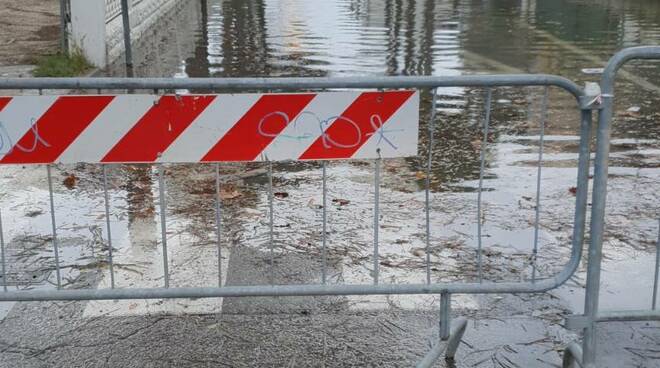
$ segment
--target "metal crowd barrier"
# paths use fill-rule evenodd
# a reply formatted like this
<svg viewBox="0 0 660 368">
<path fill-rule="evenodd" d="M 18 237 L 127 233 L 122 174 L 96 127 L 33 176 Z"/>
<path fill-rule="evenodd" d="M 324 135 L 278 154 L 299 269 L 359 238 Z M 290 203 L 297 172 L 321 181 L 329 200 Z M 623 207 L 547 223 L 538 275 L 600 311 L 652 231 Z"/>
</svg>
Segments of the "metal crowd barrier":
<svg viewBox="0 0 660 368">
<path fill-rule="evenodd" d="M 62 289 L 59 273 L 58 245 L 50 166 L 47 166 L 54 249 L 58 289 L 16 291 L 5 289 L 0 294 L 0 301 L 95 300 L 228 297 L 426 294 L 440 295 L 440 341 L 420 363 L 420 367 L 431 366 L 444 353 L 447 358 L 453 358 L 466 327 L 466 319 L 458 318 L 452 322 L 451 297 L 455 294 L 539 293 L 556 288 L 565 283 L 575 272 L 582 256 L 587 208 L 590 154 L 590 141 L 592 130 L 592 111 L 599 110 L 598 141 L 596 156 L 590 247 L 589 277 L 585 315 L 594 316 L 597 310 L 597 275 L 600 270 L 600 250 L 602 239 L 609 139 L 609 123 L 612 111 L 612 74 L 621 61 L 633 57 L 659 57 L 660 47 L 626 50 L 606 71 L 601 94 L 596 84 L 589 84 L 584 89 L 567 79 L 552 75 L 480 75 L 447 77 L 299 78 L 234 78 L 174 79 L 78 78 L 0 79 L 0 89 L 42 90 L 118 90 L 122 91 L 149 90 L 157 94 L 161 91 L 200 90 L 241 92 L 248 91 L 314 91 L 330 89 L 430 89 L 433 97 L 430 121 L 427 132 L 430 146 L 426 164 L 425 203 L 426 243 L 426 282 L 414 284 L 384 284 L 379 281 L 379 196 L 381 159 L 375 159 L 374 191 L 373 280 L 372 284 L 331 284 L 326 281 L 326 167 L 323 163 L 323 233 L 322 238 L 323 276 L 321 284 L 285 285 L 223 286 L 220 279 L 217 286 L 195 287 L 169 287 L 165 210 L 165 189 L 163 165 L 159 164 L 158 174 L 160 197 L 164 275 L 164 288 L 115 288 L 113 281 L 110 289 Z M 548 87 L 557 87 L 570 93 L 576 100 L 580 122 L 574 225 L 572 231 L 570 259 L 561 271 L 552 277 L 537 279 L 535 267 L 538 239 L 539 205 L 536 206 L 536 233 L 531 256 L 534 273 L 531 280 L 522 282 L 498 282 L 484 281 L 482 269 L 481 224 L 481 203 L 485 166 L 485 154 L 490 121 L 492 90 L 501 87 L 522 87 L 539 86 L 546 88 L 543 110 L 547 109 Z M 478 268 L 478 280 L 474 282 L 432 282 L 430 252 L 432 231 L 430 217 L 430 185 L 434 126 L 436 122 L 437 89 L 443 87 L 478 87 L 486 89 L 485 108 L 477 206 L 477 231 L 478 247 L 475 255 Z M 110 231 L 107 178 L 104 164 L 103 179 L 108 238 L 108 261 L 112 280 L 113 276 L 112 243 Z M 273 206 L 272 163 L 267 162 L 268 178 L 271 258 L 273 250 Z M 585 329 L 585 352 L 590 352 L 593 345 L 592 325 Z M 0 245 L 3 276 L 5 272 L 5 244 L 0 221 Z M 221 231 L 220 214 L 222 204 L 216 192 L 216 222 L 219 236 Z M 537 188 L 539 194 L 541 172 L 543 135 L 541 134 Z M 216 191 L 219 192 L 219 174 L 216 163 Z M 221 245 L 218 237 L 218 264 L 220 268 Z"/>
<path fill-rule="evenodd" d="M 564 367 L 568 368 L 575 364 L 587 368 L 592 368 L 596 366 L 596 352 L 597 338 L 596 333 L 597 323 L 613 321 L 660 321 L 660 312 L 657 308 L 657 298 L 660 267 L 660 228 L 656 248 L 656 256 L 652 304 L 650 310 L 632 311 L 599 311 L 600 278 L 601 272 L 603 237 L 605 225 L 605 206 L 606 202 L 610 143 L 610 135 L 614 105 L 614 88 L 616 76 L 619 69 L 630 60 L 649 59 L 660 59 L 660 47 L 635 47 L 621 50 L 610 59 L 603 73 L 600 84 L 601 92 L 598 100 L 602 101 L 598 113 L 597 146 L 594 167 L 594 182 L 590 229 L 590 242 L 588 254 L 588 263 L 584 314 L 580 316 L 570 316 L 567 320 L 567 327 L 583 331 L 584 339 L 581 349 L 577 343 L 572 344 L 566 349 L 564 359 Z"/>
</svg>

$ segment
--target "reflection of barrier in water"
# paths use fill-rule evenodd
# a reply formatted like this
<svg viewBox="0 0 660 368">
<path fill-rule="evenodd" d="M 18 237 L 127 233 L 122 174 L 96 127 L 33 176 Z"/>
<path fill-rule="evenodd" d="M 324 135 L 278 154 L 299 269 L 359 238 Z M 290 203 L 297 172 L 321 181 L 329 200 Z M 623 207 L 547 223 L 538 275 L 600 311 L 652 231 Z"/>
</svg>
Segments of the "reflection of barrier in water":
<svg viewBox="0 0 660 368">
<path fill-rule="evenodd" d="M 529 264 L 533 271 L 531 279 L 504 282 L 489 280 L 489 275 L 484 272 L 484 248 L 478 247 L 470 264 L 475 266 L 476 272 L 474 281 L 470 279 L 471 275 L 464 271 L 465 282 L 436 282 L 432 276 L 431 258 L 432 252 L 431 236 L 433 231 L 429 214 L 430 200 L 431 154 L 427 163 L 425 193 L 426 228 L 425 263 L 426 283 L 386 284 L 380 273 L 380 268 L 383 264 L 379 237 L 381 229 L 379 188 L 381 184 L 381 165 L 389 147 L 385 139 L 389 139 L 400 148 L 413 147 L 416 152 L 417 132 L 417 121 L 409 121 L 410 117 L 416 118 L 419 110 L 417 103 L 399 104 L 388 104 L 389 113 L 377 113 L 372 109 L 364 109 L 362 115 L 354 118 L 346 113 L 317 113 L 316 116 L 348 116 L 360 128 L 363 145 L 366 158 L 375 159 L 373 225 L 373 248 L 371 276 L 371 284 L 335 284 L 326 277 L 328 267 L 325 234 L 320 239 L 323 247 L 322 280 L 319 284 L 287 285 L 275 285 L 273 274 L 276 264 L 273 257 L 275 228 L 274 219 L 274 198 L 272 178 L 272 161 L 277 154 L 271 155 L 267 148 L 281 137 L 285 146 L 293 146 L 282 159 L 345 159 L 354 157 L 353 154 L 346 156 L 304 156 L 309 150 L 309 145 L 296 146 L 291 144 L 291 137 L 305 136 L 294 130 L 304 128 L 303 124 L 293 124 L 295 113 L 287 113 L 279 106 L 272 107 L 247 120 L 245 131 L 258 140 L 246 156 L 239 157 L 259 160 L 262 152 L 268 166 L 268 217 L 269 233 L 267 241 L 270 258 L 267 264 L 270 270 L 270 282 L 263 285 L 237 286 L 222 285 L 222 261 L 220 253 L 221 245 L 219 236 L 217 257 L 219 276 L 219 285 L 209 285 L 201 287 L 171 287 L 169 267 L 171 263 L 168 253 L 165 194 L 166 195 L 163 163 L 178 162 L 172 158 L 181 157 L 169 150 L 174 142 L 188 133 L 191 142 L 206 142 L 197 146 L 183 145 L 179 152 L 187 157 L 195 157 L 194 162 L 204 161 L 212 163 L 223 161 L 231 147 L 242 145 L 249 146 L 252 142 L 241 135 L 228 137 L 237 144 L 224 147 L 207 160 L 202 159 L 224 139 L 229 129 L 224 133 L 209 134 L 209 129 L 216 126 L 220 117 L 238 122 L 255 102 L 243 101 L 245 108 L 231 117 L 226 114 L 212 114 L 216 119 L 201 120 L 203 129 L 195 130 L 193 120 L 197 117 L 201 117 L 214 103 L 208 101 L 204 109 L 200 108 L 195 117 L 188 116 L 184 124 L 161 111 L 156 115 L 160 116 L 141 128 L 139 122 L 145 112 L 137 109 L 136 118 L 128 118 L 117 114 L 119 124 L 124 126 L 123 132 L 129 135 L 135 132 L 136 136 L 128 141 L 141 143 L 145 145 L 130 144 L 120 150 L 121 154 L 105 159 L 111 151 L 121 145 L 125 135 L 114 132 L 107 133 L 96 147 L 82 146 L 73 151 L 67 153 L 71 146 L 76 144 L 79 137 L 103 130 L 106 125 L 74 124 L 78 132 L 64 140 L 56 142 L 50 139 L 49 130 L 40 125 L 40 134 L 51 144 L 41 157 L 51 159 L 46 163 L 59 162 L 76 162 L 76 157 L 90 157 L 92 162 L 104 164 L 108 162 L 137 162 L 130 159 L 133 145 L 141 160 L 159 163 L 158 184 L 160 198 L 163 269 L 164 288 L 114 288 L 112 284 L 106 289 L 83 289 L 63 288 L 59 290 L 46 290 L 8 291 L 0 294 L 0 300 L 9 301 L 38 300 L 102 300 L 125 299 L 188 298 L 201 298 L 243 296 L 306 296 L 329 295 L 382 295 L 433 294 L 441 296 L 440 340 L 423 360 L 420 366 L 427 366 L 436 361 L 443 352 L 448 359 L 453 357 L 465 327 L 465 320 L 457 319 L 452 330 L 451 306 L 452 294 L 536 293 L 543 292 L 560 286 L 572 276 L 577 268 L 581 258 L 587 210 L 589 172 L 590 142 L 593 110 L 599 110 L 601 121 L 598 127 L 598 145 L 596 154 L 595 181 L 591 228 L 590 253 L 596 254 L 601 245 L 604 220 L 601 215 L 604 209 L 609 139 L 608 123 L 611 116 L 612 99 L 604 87 L 604 93 L 599 93 L 597 88 L 582 89 L 572 82 L 560 77 L 549 75 L 480 75 L 476 76 L 446 77 L 399 77 L 332 79 L 299 78 L 267 79 L 258 80 L 248 79 L 108 79 L 4 80 L 0 80 L 0 88 L 24 88 L 64 89 L 73 87 L 95 89 L 132 89 L 155 90 L 190 89 L 257 90 L 322 90 L 331 88 L 354 89 L 429 89 L 433 90 L 432 117 L 428 132 L 422 132 L 432 136 L 435 122 L 436 89 L 441 87 L 456 86 L 482 87 L 486 89 L 487 102 L 482 116 L 478 118 L 478 128 L 483 134 L 479 143 L 481 156 L 479 193 L 477 201 L 477 238 L 479 243 L 484 235 L 480 226 L 483 219 L 483 211 L 481 193 L 485 190 L 483 186 L 484 171 L 488 169 L 485 160 L 490 138 L 489 131 L 491 112 L 491 94 L 500 87 L 540 86 L 545 88 L 556 87 L 564 89 L 577 99 L 580 118 L 580 139 L 578 152 L 577 179 L 575 194 L 575 209 L 571 242 L 570 258 L 562 270 L 557 274 L 549 275 L 539 272 L 536 263 L 535 254 L 538 250 L 538 236 L 534 237 L 529 255 Z M 153 96 L 138 95 L 128 96 L 121 95 L 113 98 L 118 101 L 126 99 L 142 105 L 149 110 L 162 108 L 170 103 L 174 106 L 182 99 L 187 104 L 187 110 L 194 110 L 194 96 L 168 96 L 161 102 Z M 326 149 L 323 136 L 339 121 L 335 120 L 329 127 L 321 132 L 317 124 L 310 124 L 308 128 L 314 133 L 313 145 L 318 145 L 319 149 Z M 287 116 L 273 114 L 282 117 L 282 121 L 259 130 L 260 121 L 263 117 L 276 112 L 282 112 Z M 589 271 L 590 278 L 587 296 L 589 301 L 593 300 L 593 281 L 591 277 L 595 269 L 599 271 L 600 265 L 599 260 L 593 261 L 593 254 L 590 258 Z M 404 127 L 413 122 L 414 129 L 396 129 L 396 115 L 405 108 L 414 110 L 412 114 L 401 120 Z M 323 171 L 322 214 L 324 230 L 327 222 L 326 173 L 324 164 Z M 414 145 L 402 143 L 394 138 L 399 134 L 409 134 L 414 131 Z M 634 56 L 636 52 L 655 57 L 660 57 L 660 48 L 628 51 Z M 543 160 L 542 149 L 543 139 L 539 139 L 540 144 L 537 177 L 541 177 Z M 410 92 L 366 92 L 360 95 L 369 94 L 387 96 L 399 96 Z M 29 160 L 29 156 L 3 156 L 2 163 L 20 162 L 19 157 Z M 219 212 L 221 208 L 219 202 L 215 205 L 217 233 L 221 233 Z M 155 125 L 163 133 L 155 138 L 156 143 L 149 141 L 153 137 L 148 134 Z M 301 112 L 309 109 L 307 101 L 294 108 Z M 594 316 L 597 311 L 597 304 L 586 311 L 588 316 Z M 540 207 L 538 202 L 534 209 L 537 214 L 534 227 L 538 230 L 538 213 Z M 215 195 L 220 199 L 220 187 L 217 183 L 214 187 Z M 109 251 L 107 262 L 112 265 L 114 261 Z M 379 116 L 383 124 L 371 119 L 374 115 Z M 346 126 L 345 122 L 337 131 L 345 132 Z M 352 153 L 359 154 L 361 149 L 350 148 Z M 543 98 L 543 112 L 546 108 L 547 99 Z M 334 92 L 345 97 L 354 94 Z M 540 123 L 544 126 L 546 117 L 544 113 Z M 537 180 L 537 193 L 540 193 L 540 180 Z M 104 117 L 100 109 L 94 116 Z M 387 127 L 387 134 L 383 131 L 379 132 L 383 125 Z M 110 210 L 106 206 L 106 219 L 110 216 Z M 390 115 L 395 119 L 389 122 L 385 115 Z M 589 363 L 589 355 L 585 354 L 584 362 Z M 349 99 L 345 106 L 352 105 L 353 99 Z M 60 265 L 56 259 L 55 268 L 59 271 Z M 348 149 L 340 147 L 330 147 L 329 150 L 340 149 Z M 54 216 L 54 208 L 51 197 L 51 211 Z M 104 191 L 107 192 L 107 184 L 104 179 Z M 239 100 L 232 100 L 233 105 L 237 105 Z M 337 137 L 333 132 L 329 132 L 331 137 Z M 4 255 L 4 239 L 1 244 Z M 401 149 L 396 152 L 401 156 Z M 119 110 L 128 113 L 124 108 Z M 29 130 L 27 126 L 23 134 Z M 277 130 L 281 133 L 275 136 Z M 263 142 L 267 137 L 269 142 Z M 157 124 L 164 121 L 169 123 Z M 59 243 L 53 242 L 54 247 Z M 155 100 L 160 103 L 154 105 Z M 344 111 L 351 110 L 344 107 Z M 356 133 L 349 130 L 349 134 Z M 291 151 L 297 154 L 290 155 Z M 111 274 L 114 268 L 110 267 Z M 597 103 L 601 99 L 602 104 Z"/>
</svg>

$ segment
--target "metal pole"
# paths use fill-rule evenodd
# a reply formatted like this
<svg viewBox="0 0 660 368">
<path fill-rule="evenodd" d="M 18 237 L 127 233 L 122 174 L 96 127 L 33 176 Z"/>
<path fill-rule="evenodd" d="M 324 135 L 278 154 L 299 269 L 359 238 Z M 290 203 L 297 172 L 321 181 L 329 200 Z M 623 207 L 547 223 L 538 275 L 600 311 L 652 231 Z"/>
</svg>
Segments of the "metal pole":
<svg viewBox="0 0 660 368">
<path fill-rule="evenodd" d="M 110 272 L 111 288 L 114 289 L 115 285 L 113 261 L 113 248 L 111 231 L 110 212 L 109 198 L 107 180 L 107 165 L 102 165 L 103 175 L 103 184 L 105 204 L 105 212 L 107 232 L 108 244 L 108 259 Z"/>
<path fill-rule="evenodd" d="M 656 243 L 656 254 L 655 273 L 654 282 L 652 306 L 652 310 L 656 310 L 657 308 L 658 291 L 658 287 L 660 275 L 660 220 L 659 222 L 658 239 Z"/>
<path fill-rule="evenodd" d="M 271 160 L 268 163 L 268 191 L 269 213 L 269 255 L 270 269 L 269 276 L 271 284 L 274 284 L 274 221 L 274 208 L 273 177 L 273 166 Z"/>
<path fill-rule="evenodd" d="M 544 141 L 545 125 L 547 117 L 547 111 L 549 88 L 546 86 L 544 90 L 544 95 L 542 105 L 540 128 L 539 151 L 537 178 L 536 195 L 535 221 L 534 234 L 534 240 L 532 260 L 532 282 L 536 282 L 536 265 L 538 250 L 539 229 L 540 223 L 540 204 L 541 186 L 542 170 L 544 147 Z"/>
<path fill-rule="evenodd" d="M 602 96 L 603 100 L 603 107 L 599 114 L 597 131 L 596 154 L 594 162 L 594 183 L 592 205 L 592 213 L 590 233 L 590 244 L 588 252 L 588 259 L 587 278 L 585 294 L 585 308 L 584 315 L 591 320 L 584 331 L 583 351 L 585 367 L 589 368 L 595 366 L 596 354 L 596 324 L 594 320 L 597 316 L 599 305 L 599 293 L 605 214 L 606 197 L 607 193 L 608 161 L 610 146 L 610 125 L 613 108 L 613 100 L 611 95 L 607 94 Z"/>
<path fill-rule="evenodd" d="M 322 165 L 322 222 L 323 220 L 322 229 L 323 233 L 322 234 L 322 284 L 326 284 L 327 280 L 327 162 L 323 160 Z"/>
<path fill-rule="evenodd" d="M 374 231 L 373 268 L 374 266 L 373 275 L 373 281 L 374 285 L 378 285 L 379 281 L 379 212 L 380 190 L 380 173 L 381 159 L 379 158 L 375 160 L 375 164 L 374 189 L 375 190 L 374 197 L 375 204 L 374 205 Z"/>
<path fill-rule="evenodd" d="M 164 287 L 169 289 L 169 280 L 168 257 L 167 241 L 166 226 L 166 205 L 165 192 L 164 173 L 163 164 L 158 164 L 159 195 L 160 211 L 162 244 L 163 256 L 164 278 Z"/>
<path fill-rule="evenodd" d="M 7 291 L 7 285 L 8 283 L 6 270 L 5 249 L 4 235 L 3 233 L 2 218 L 1 211 L 0 214 L 0 260 L 2 267 L 2 276 L 3 288 L 6 293 Z"/>
<path fill-rule="evenodd" d="M 121 0 L 121 7 L 122 15 L 123 29 L 125 52 L 125 61 L 126 65 L 129 69 L 133 67 L 132 53 L 131 36 L 131 31 L 129 13 L 129 9 L 128 0 Z"/>
<path fill-rule="evenodd" d="M 221 236 L 221 209 L 220 186 L 220 167 L 219 163 L 215 163 L 215 175 L 216 197 L 216 209 L 215 213 L 216 219 L 217 249 L 218 259 L 218 287 L 222 287 L 222 259 Z"/>
<path fill-rule="evenodd" d="M 485 158 L 489 129 L 490 115 L 491 111 L 492 89 L 487 89 L 486 104 L 486 112 L 484 122 L 484 134 L 481 147 L 480 160 L 480 164 L 479 187 L 477 201 L 477 247 L 478 279 L 480 283 L 483 281 L 482 252 L 482 227 L 481 223 L 482 209 L 481 202 L 482 204 L 482 199 L 483 183 L 485 167 Z"/>
<path fill-rule="evenodd" d="M 445 341 L 450 338 L 451 318 L 451 294 L 447 293 L 442 293 L 440 303 L 440 335 L 440 340 Z"/>
<path fill-rule="evenodd" d="M 51 166 L 47 164 L 47 172 L 49 192 L 52 230 L 54 251 L 56 271 L 57 284 L 57 288 L 61 290 L 61 278 L 59 260 L 59 251 L 57 237 L 56 221 L 55 216 L 54 196 L 53 192 L 52 181 Z"/>
<path fill-rule="evenodd" d="M 432 158 L 434 142 L 434 134 L 436 111 L 437 88 L 433 90 L 431 109 L 431 114 L 428 128 L 429 132 L 429 141 L 427 165 L 425 185 L 425 204 L 426 226 L 426 280 L 427 284 L 431 284 L 431 278 L 430 239 L 431 235 L 430 218 L 430 185 L 432 165 Z"/>
<path fill-rule="evenodd" d="M 61 43 L 61 52 L 64 54 L 68 54 L 69 50 L 68 49 L 68 41 L 67 22 L 68 18 L 67 5 L 68 0 L 60 0 L 60 21 Z"/>
</svg>

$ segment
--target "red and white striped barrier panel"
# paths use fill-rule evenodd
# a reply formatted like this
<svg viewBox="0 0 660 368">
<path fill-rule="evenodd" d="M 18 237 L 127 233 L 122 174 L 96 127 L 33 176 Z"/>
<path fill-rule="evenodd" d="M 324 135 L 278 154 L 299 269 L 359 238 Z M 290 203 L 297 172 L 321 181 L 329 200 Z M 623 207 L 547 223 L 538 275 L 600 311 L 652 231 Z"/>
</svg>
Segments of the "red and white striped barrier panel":
<svg viewBox="0 0 660 368">
<path fill-rule="evenodd" d="M 387 91 L 383 92 L 343 92 L 271 94 L 169 95 L 160 96 L 148 95 L 34 96 L 0 97 L 0 164 L 91 163 L 144 163 L 163 162 L 178 163 L 347 159 L 402 157 L 417 155 L 419 114 L 419 94 L 414 91 Z"/>
</svg>

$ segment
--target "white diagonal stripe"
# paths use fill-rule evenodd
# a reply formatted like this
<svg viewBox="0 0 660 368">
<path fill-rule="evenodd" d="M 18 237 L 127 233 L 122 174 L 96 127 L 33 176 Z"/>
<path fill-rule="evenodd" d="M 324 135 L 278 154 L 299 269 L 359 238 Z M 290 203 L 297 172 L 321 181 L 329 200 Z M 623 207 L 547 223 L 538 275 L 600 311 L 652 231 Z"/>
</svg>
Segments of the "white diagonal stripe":
<svg viewBox="0 0 660 368">
<path fill-rule="evenodd" d="M 0 159 L 2 159 L 12 148 L 30 129 L 39 119 L 53 104 L 58 96 L 23 96 L 13 97 L 0 113 Z"/>
<path fill-rule="evenodd" d="M 217 143 L 250 109 L 263 95 L 259 94 L 249 94 L 225 95 L 218 95 L 218 96 L 172 144 L 157 161 L 162 162 L 199 162 Z"/>
<path fill-rule="evenodd" d="M 291 117 L 292 121 L 287 126 L 265 149 L 260 157 L 267 158 L 270 160 L 295 160 L 299 157 L 321 136 L 322 132 L 326 130 L 336 118 L 342 114 L 362 93 L 351 91 L 349 92 L 333 92 L 319 93 L 305 108 L 297 117 Z M 263 130 L 268 131 L 267 125 Z M 274 123 L 282 123 L 279 120 Z M 320 124 L 325 120 L 326 124 Z"/>
<path fill-rule="evenodd" d="M 357 159 L 362 158 L 371 158 L 378 157 L 379 154 L 377 150 L 380 149 L 380 157 L 385 158 L 417 156 L 419 127 L 419 93 L 415 92 L 384 124 L 382 129 L 376 131 L 352 157 Z"/>
<path fill-rule="evenodd" d="M 62 163 L 93 162 L 99 162 L 153 106 L 157 96 L 147 95 L 118 95 L 112 101 L 60 156 L 56 161 Z"/>
</svg>

